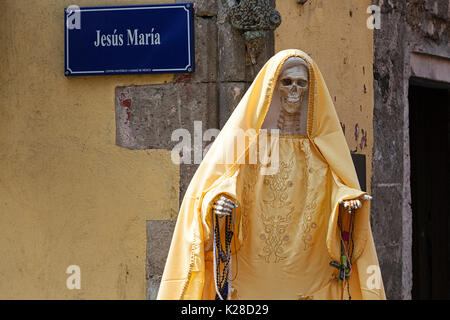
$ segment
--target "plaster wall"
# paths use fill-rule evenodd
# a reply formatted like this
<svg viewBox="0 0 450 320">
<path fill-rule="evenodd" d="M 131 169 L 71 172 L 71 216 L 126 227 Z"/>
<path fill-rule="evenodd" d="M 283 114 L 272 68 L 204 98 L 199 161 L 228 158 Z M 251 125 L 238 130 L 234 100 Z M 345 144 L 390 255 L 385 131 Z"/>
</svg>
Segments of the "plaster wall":
<svg viewBox="0 0 450 320">
<path fill-rule="evenodd" d="M 119 85 L 160 84 L 172 81 L 173 75 L 94 76 L 68 78 L 64 76 L 64 28 L 63 9 L 75 2 L 55 0 L 3 0 L 0 15 L 0 224 L 0 299 L 146 299 L 146 220 L 166 220 L 177 214 L 179 203 L 179 167 L 173 164 L 168 150 L 131 150 L 115 145 L 115 88 Z M 68 265 L 78 265 L 81 270 L 81 290 L 69 290 L 66 286 Z M 120 5 L 174 2 L 163 0 L 148 0 L 144 1 L 122 0 Z M 119 5 L 116 0 L 95 1 L 95 5 Z M 79 0 L 75 3 L 80 6 L 94 6 L 92 1 Z"/>
</svg>

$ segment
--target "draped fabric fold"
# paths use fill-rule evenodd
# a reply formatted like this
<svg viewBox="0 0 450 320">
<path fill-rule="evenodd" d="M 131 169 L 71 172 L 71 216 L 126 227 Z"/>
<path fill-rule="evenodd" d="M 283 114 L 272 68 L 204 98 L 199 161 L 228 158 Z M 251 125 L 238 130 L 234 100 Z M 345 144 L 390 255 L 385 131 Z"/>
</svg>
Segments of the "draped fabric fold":
<svg viewBox="0 0 450 320">
<path fill-rule="evenodd" d="M 233 253 L 240 256 L 235 298 L 277 298 L 296 299 L 293 289 L 281 290 L 277 297 L 275 287 L 259 288 L 258 273 L 250 271 L 260 262 L 262 272 L 276 272 L 274 284 L 283 282 L 295 284 L 299 290 L 318 299 L 339 299 L 342 294 L 336 280 L 329 280 L 334 269 L 327 264 L 332 260 L 339 261 L 341 252 L 338 224 L 339 204 L 341 200 L 357 199 L 366 193 L 361 191 L 348 147 L 331 98 L 322 75 L 313 60 L 301 50 L 283 50 L 271 58 L 261 70 L 212 145 L 193 177 L 182 202 L 157 299 L 214 299 L 215 294 L 211 246 L 211 206 L 220 194 L 228 195 L 239 203 L 236 219 L 236 231 L 234 236 L 237 240 L 233 247 Z M 280 199 L 278 204 L 269 203 L 263 194 L 269 190 L 274 176 L 253 182 L 262 198 L 256 200 L 254 208 L 249 208 L 248 184 L 243 184 L 252 174 L 253 167 L 244 164 L 249 152 L 258 140 L 265 117 L 269 109 L 282 65 L 289 57 L 299 57 L 308 63 L 310 84 L 309 88 L 307 136 L 302 138 L 280 137 L 280 166 L 296 178 L 284 188 L 291 191 Z M 382 281 L 373 278 L 379 267 L 370 227 L 370 204 L 365 201 L 363 207 L 355 213 L 353 262 L 354 266 L 350 280 L 352 296 L 357 299 L 385 299 Z M 286 213 L 280 221 L 264 213 L 264 205 L 284 209 Z M 252 226 L 255 230 L 261 225 L 260 239 L 251 244 L 245 238 L 252 233 L 246 229 Z M 267 231 L 269 224 L 278 226 L 284 223 L 282 231 L 287 234 L 281 238 Z M 247 144 L 234 144 L 233 137 L 240 132 L 246 132 Z M 276 250 L 268 245 L 268 236 L 280 240 Z M 315 222 L 305 222 L 307 209 L 312 213 L 307 217 Z M 311 262 L 298 270 L 298 265 L 304 263 L 306 258 Z M 303 194 L 301 190 L 311 190 L 310 196 Z M 318 281 L 309 283 L 311 277 L 316 277 Z M 261 250 L 257 255 L 254 251 L 259 245 Z M 257 213 L 260 207 L 263 213 Z"/>
</svg>

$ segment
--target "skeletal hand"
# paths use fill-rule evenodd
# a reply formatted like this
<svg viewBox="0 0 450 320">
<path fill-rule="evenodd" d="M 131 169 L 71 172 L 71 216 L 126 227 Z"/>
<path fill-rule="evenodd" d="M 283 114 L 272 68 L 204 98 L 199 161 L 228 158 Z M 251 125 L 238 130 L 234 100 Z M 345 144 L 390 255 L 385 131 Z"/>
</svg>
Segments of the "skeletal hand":
<svg viewBox="0 0 450 320">
<path fill-rule="evenodd" d="M 340 203 L 341 205 L 351 213 L 353 211 L 358 209 L 362 207 L 362 203 L 361 201 L 367 200 L 371 200 L 372 198 L 372 197 L 368 195 L 365 195 L 361 197 L 361 198 L 353 200 L 342 200 Z"/>
<path fill-rule="evenodd" d="M 238 205 L 233 201 L 227 197 L 225 196 L 221 196 L 215 203 L 213 206 L 213 213 L 218 215 L 221 216 L 226 216 L 232 214 L 234 207 L 235 209 Z"/>
</svg>

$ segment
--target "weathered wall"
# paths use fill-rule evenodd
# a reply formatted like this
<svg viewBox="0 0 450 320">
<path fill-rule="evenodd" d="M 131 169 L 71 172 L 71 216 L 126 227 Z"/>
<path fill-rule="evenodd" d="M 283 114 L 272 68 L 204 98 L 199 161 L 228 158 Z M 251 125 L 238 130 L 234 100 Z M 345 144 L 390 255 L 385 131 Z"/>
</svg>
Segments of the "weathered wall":
<svg viewBox="0 0 450 320">
<path fill-rule="evenodd" d="M 324 77 L 338 113 L 350 150 L 357 153 L 366 155 L 367 175 L 367 190 L 371 191 L 370 186 L 373 139 L 373 31 L 367 28 L 366 22 L 369 16 L 366 11 L 371 4 L 371 0 L 309 0 L 302 6 L 295 1 L 277 0 L 276 7 L 282 16 L 282 23 L 275 33 L 275 51 L 292 48 L 303 50 L 311 56 L 318 65 Z"/>
<path fill-rule="evenodd" d="M 374 146 L 372 187 L 374 198 L 372 202 L 372 221 L 373 231 L 377 238 L 377 248 L 388 299 L 410 299 L 412 286 L 412 220 L 410 186 L 409 127 L 408 91 L 410 78 L 413 74 L 411 68 L 411 56 L 418 53 L 445 59 L 450 59 L 450 48 L 448 44 L 450 17 L 448 0 L 403 0 L 393 1 L 377 0 L 372 2 L 381 7 L 381 29 L 375 31 L 374 36 L 375 55 L 374 62 L 374 83 L 375 93 L 374 116 Z"/>
<path fill-rule="evenodd" d="M 145 299 L 146 219 L 168 219 L 177 214 L 179 202 L 179 168 L 172 163 L 169 150 L 130 150 L 116 145 L 114 95 L 116 86 L 171 82 L 171 75 L 101 76 L 66 78 L 64 74 L 64 32 L 63 9 L 75 1 L 45 0 L 3 0 L 0 15 L 0 225 L 0 299 Z M 65 268 L 74 264 L 81 267 L 81 290 L 67 290 Z M 165 0 L 140 1 L 122 0 L 120 5 L 169 2 Z M 95 1 L 95 5 L 118 5 L 116 0 Z M 93 1 L 80 0 L 75 3 L 80 6 L 93 6 Z"/>
</svg>

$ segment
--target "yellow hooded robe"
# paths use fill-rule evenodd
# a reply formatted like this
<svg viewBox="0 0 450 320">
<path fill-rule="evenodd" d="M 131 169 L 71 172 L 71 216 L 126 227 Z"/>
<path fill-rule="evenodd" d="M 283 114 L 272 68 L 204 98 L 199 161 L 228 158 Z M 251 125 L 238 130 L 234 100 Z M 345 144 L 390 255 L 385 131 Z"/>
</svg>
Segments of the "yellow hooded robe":
<svg viewBox="0 0 450 320">
<path fill-rule="evenodd" d="M 338 271 L 328 263 L 341 260 L 341 239 L 338 227 L 339 201 L 359 198 L 366 193 L 361 191 L 349 150 L 332 101 L 324 80 L 317 66 L 311 58 L 302 51 L 292 49 L 279 52 L 265 64 L 217 137 L 194 175 L 182 202 L 157 299 L 185 299 L 189 300 L 214 299 L 215 294 L 211 223 L 211 207 L 220 195 L 226 194 L 238 202 L 234 237 L 232 245 L 232 299 L 349 299 L 348 291 L 353 299 L 386 299 L 370 226 L 370 210 L 368 201 L 363 201 L 363 205 L 355 214 L 353 238 L 352 270 L 348 286 L 344 287 L 336 278 Z M 264 134 L 270 139 L 270 134 L 264 133 L 261 129 L 272 99 L 282 65 L 289 57 L 299 57 L 308 63 L 309 69 L 309 90 L 307 132 L 306 136 L 278 135 L 279 155 L 278 172 L 272 175 L 259 174 L 261 164 L 246 164 L 250 150 Z M 234 143 L 232 138 L 238 131 L 247 133 L 249 142 L 245 144 Z"/>
</svg>

